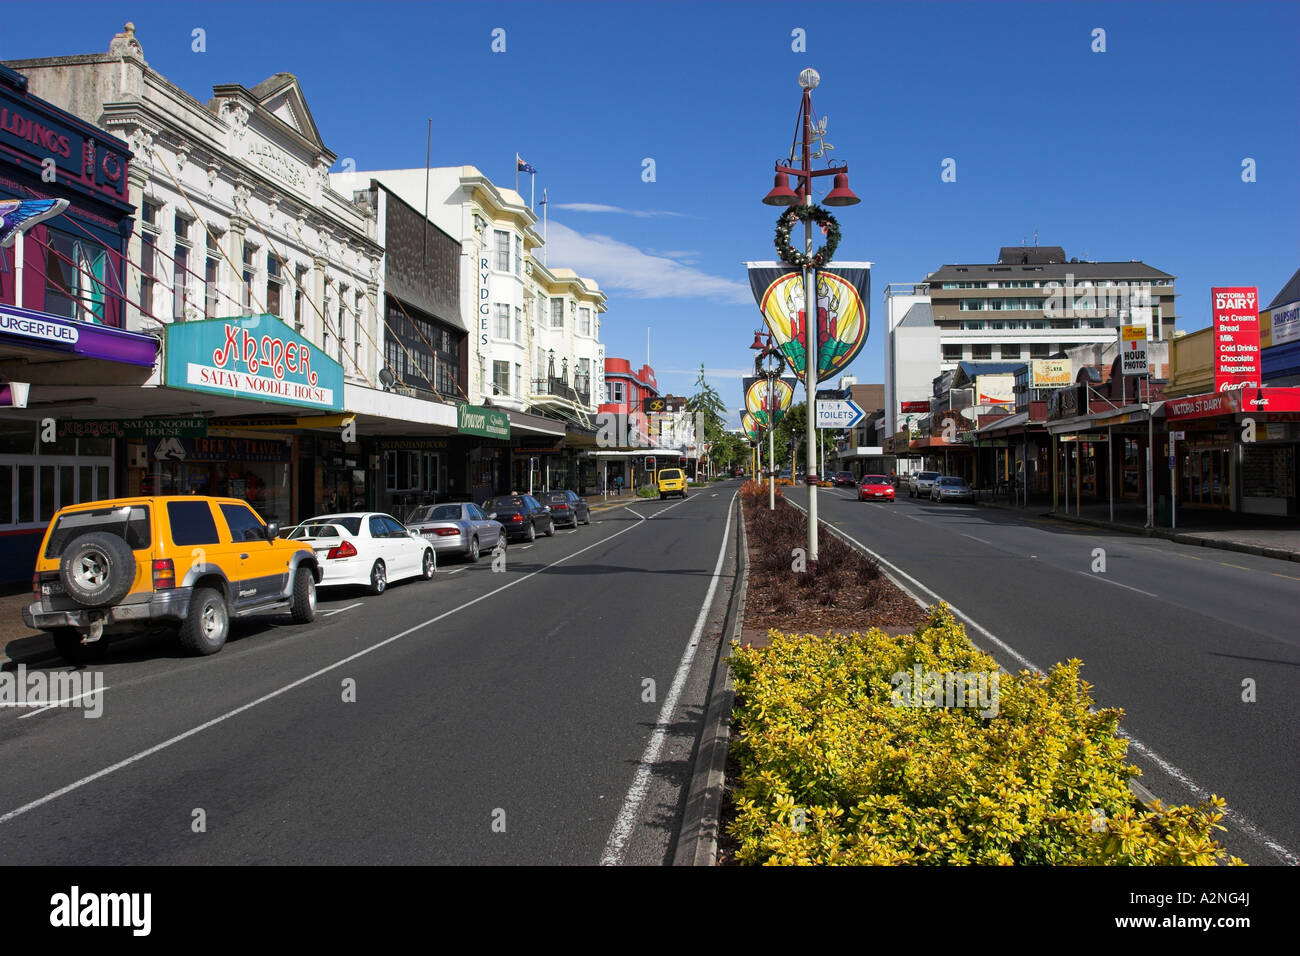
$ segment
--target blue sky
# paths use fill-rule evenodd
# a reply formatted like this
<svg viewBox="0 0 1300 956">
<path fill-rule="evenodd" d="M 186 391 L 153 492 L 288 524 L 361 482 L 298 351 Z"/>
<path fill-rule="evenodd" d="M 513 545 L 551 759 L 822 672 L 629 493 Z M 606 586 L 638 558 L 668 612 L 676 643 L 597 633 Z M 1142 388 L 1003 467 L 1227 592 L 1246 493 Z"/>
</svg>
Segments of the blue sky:
<svg viewBox="0 0 1300 956">
<path fill-rule="evenodd" d="M 999 247 L 1033 239 L 1084 259 L 1144 261 L 1177 276 L 1179 328 L 1207 326 L 1211 285 L 1257 285 L 1266 303 L 1300 264 L 1300 76 L 1296 66 L 1298 3 L 648 3 L 333 3 L 303 0 L 261 3 L 0 3 L 0 59 L 101 51 L 130 18 L 152 67 L 201 100 L 220 82 L 253 85 L 278 70 L 296 73 L 328 147 L 363 170 L 424 164 L 426 119 L 432 117 L 434 165 L 474 164 L 499 183 L 512 184 L 515 152 L 534 165 L 551 201 L 549 262 L 595 277 L 610 296 L 602 334 L 609 355 L 644 361 L 649 327 L 651 360 L 663 389 L 687 394 L 701 362 L 732 407 L 742 404 L 738 377 L 752 361 L 747 346 L 761 320 L 747 290 L 743 261 L 776 258 L 771 239 L 777 211 L 760 203 L 772 180 L 772 161 L 788 151 L 798 110 L 797 72 L 810 65 L 822 73 L 814 108 L 828 119 L 832 158 L 849 162 L 860 205 L 837 211 L 844 235 L 837 259 L 873 261 L 872 337 L 849 371 L 863 382 L 882 381 L 881 293 L 886 283 L 915 281 L 947 262 L 993 261 Z M 1242 183 L 1240 165 L 1247 156 L 1257 163 L 1257 182 Z M 956 159 L 957 182 L 940 182 L 941 162 Z M 191 30 L 205 29 L 207 52 L 191 52 Z M 505 29 L 506 52 L 491 52 L 493 29 Z M 795 28 L 806 30 L 806 53 L 791 51 Z M 1106 52 L 1092 52 L 1095 28 L 1105 29 Z M 645 158 L 655 162 L 655 182 L 641 179 Z"/>
</svg>

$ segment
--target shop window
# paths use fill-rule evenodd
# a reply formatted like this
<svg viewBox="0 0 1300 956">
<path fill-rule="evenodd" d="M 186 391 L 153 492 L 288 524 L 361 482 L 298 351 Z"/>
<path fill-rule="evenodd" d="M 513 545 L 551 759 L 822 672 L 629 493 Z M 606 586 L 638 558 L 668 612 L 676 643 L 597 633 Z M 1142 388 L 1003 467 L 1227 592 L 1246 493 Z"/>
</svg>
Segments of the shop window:
<svg viewBox="0 0 1300 956">
<path fill-rule="evenodd" d="M 168 502 L 167 509 L 172 538 L 177 545 L 182 546 L 205 545 L 218 544 L 220 540 L 210 506 L 206 500 L 176 501 Z"/>
<path fill-rule="evenodd" d="M 220 508 L 233 542 L 257 540 L 264 540 L 266 534 L 264 526 L 259 518 L 251 509 L 244 505 L 234 504 L 222 504 Z"/>
</svg>

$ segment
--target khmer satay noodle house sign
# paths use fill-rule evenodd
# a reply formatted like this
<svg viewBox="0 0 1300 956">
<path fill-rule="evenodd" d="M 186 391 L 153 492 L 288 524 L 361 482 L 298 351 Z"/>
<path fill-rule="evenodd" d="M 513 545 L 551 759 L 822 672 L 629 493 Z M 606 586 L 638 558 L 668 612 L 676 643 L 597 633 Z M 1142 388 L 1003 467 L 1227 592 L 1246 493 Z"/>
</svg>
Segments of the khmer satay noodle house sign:
<svg viewBox="0 0 1300 956">
<path fill-rule="evenodd" d="M 770 398 L 768 382 L 765 378 L 745 378 L 745 404 L 748 412 L 758 424 L 765 426 L 769 424 L 778 425 L 792 404 L 794 397 L 794 388 L 790 381 L 783 379 L 774 379 Z"/>
<path fill-rule="evenodd" d="M 869 326 L 870 263 L 855 263 L 823 268 L 816 272 L 816 324 L 818 331 L 818 381 L 828 380 L 848 366 L 866 342 Z M 767 325 L 798 379 L 803 382 L 805 376 L 807 322 L 803 274 L 783 263 L 748 263 L 751 288 Z"/>
</svg>

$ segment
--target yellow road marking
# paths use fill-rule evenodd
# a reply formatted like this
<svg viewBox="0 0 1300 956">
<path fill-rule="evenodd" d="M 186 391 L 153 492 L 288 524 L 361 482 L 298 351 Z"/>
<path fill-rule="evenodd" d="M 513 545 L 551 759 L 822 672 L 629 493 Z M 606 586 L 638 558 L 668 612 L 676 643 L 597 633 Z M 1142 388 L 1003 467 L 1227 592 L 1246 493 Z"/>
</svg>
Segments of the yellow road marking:
<svg viewBox="0 0 1300 956">
<path fill-rule="evenodd" d="M 1276 572 L 1270 572 L 1275 576 L 1286 578 L 1288 579 L 1300 581 L 1300 577 L 1278 573 Z"/>
<path fill-rule="evenodd" d="M 1203 560 L 1202 558 L 1191 555 L 1180 553 L 1182 552 L 1172 552 L 1175 554 L 1182 557 L 1194 560 Z"/>
</svg>

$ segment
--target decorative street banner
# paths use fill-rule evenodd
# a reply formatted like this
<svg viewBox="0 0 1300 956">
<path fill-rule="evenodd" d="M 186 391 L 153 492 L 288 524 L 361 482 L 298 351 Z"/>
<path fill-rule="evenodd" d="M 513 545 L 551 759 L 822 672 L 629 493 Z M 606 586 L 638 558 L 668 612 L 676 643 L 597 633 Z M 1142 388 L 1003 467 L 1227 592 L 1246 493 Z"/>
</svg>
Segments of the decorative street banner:
<svg viewBox="0 0 1300 956">
<path fill-rule="evenodd" d="M 337 411 L 342 411 L 344 379 L 342 366 L 272 315 L 261 315 L 169 324 L 166 329 L 164 382 L 166 386 L 242 398 Z"/>
<path fill-rule="evenodd" d="M 754 419 L 753 415 L 747 412 L 742 416 L 741 425 L 747 437 L 752 441 L 760 441 L 764 435 L 764 428 Z"/>
<path fill-rule="evenodd" d="M 1256 287 L 1213 287 L 1211 291 L 1214 341 L 1214 383 L 1216 392 L 1221 392 L 1260 387 L 1262 381 L 1258 305 L 1258 291 Z"/>
<path fill-rule="evenodd" d="M 829 266 L 817 271 L 818 381 L 827 380 L 848 366 L 862 349 L 869 333 L 870 261 Z M 788 264 L 775 262 L 748 262 L 747 267 L 752 291 L 768 327 L 800 382 L 805 380 L 806 346 L 805 298 L 802 273 L 792 270 Z"/>
<path fill-rule="evenodd" d="M 778 425 L 793 403 L 796 379 L 778 378 L 773 382 L 772 397 L 775 401 L 772 416 L 768 414 L 769 397 L 767 379 L 759 377 L 744 377 L 742 381 L 745 397 L 745 408 L 758 424 L 766 425 L 770 418 L 773 425 Z"/>
</svg>

